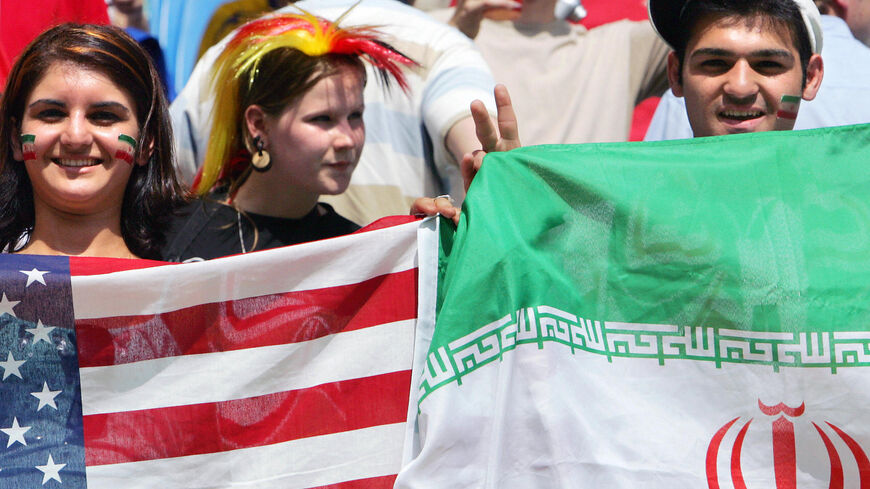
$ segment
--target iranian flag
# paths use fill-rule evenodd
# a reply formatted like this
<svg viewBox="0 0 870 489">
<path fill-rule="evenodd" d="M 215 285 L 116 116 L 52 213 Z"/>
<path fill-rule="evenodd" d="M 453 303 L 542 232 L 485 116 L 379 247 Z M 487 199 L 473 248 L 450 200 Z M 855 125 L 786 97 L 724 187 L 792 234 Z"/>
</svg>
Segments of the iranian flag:
<svg viewBox="0 0 870 489">
<path fill-rule="evenodd" d="M 31 134 L 21 134 L 22 154 L 23 161 L 27 161 L 36 159 L 35 142 L 35 135 Z"/>
<path fill-rule="evenodd" d="M 766 133 L 668 142 L 532 147 L 489 156 L 471 188 L 458 230 L 442 234 L 437 320 L 428 351 L 417 359 L 418 450 L 397 478 L 397 487 L 554 488 L 870 488 L 870 126 L 851 126 L 810 131 Z"/>
<path fill-rule="evenodd" d="M 130 136 L 121 133 L 118 138 L 119 146 L 116 151 L 115 158 L 122 160 L 128 164 L 132 165 L 137 145 L 136 140 Z"/>
</svg>

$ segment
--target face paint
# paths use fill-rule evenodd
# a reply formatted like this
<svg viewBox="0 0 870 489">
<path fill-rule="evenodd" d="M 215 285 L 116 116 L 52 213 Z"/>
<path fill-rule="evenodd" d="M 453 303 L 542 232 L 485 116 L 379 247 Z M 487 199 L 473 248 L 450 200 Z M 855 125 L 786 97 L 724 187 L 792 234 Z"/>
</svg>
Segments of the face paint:
<svg viewBox="0 0 870 489">
<path fill-rule="evenodd" d="M 132 166 L 137 143 L 135 139 L 125 134 L 120 134 L 118 138 L 120 145 L 116 152 L 115 157 L 116 158 L 126 162 Z"/>
<path fill-rule="evenodd" d="M 783 95 L 781 98 L 780 107 L 777 113 L 774 130 L 793 130 L 801 101 L 801 96 Z"/>
<path fill-rule="evenodd" d="M 31 134 L 22 134 L 20 137 L 22 148 L 22 156 L 25 161 L 32 160 L 36 159 L 35 140 L 35 135 Z"/>
</svg>

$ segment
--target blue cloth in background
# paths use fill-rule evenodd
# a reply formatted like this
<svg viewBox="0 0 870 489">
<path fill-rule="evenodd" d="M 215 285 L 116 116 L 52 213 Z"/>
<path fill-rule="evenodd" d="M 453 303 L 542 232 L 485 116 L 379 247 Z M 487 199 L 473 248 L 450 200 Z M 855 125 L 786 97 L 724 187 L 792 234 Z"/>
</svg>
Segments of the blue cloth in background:
<svg viewBox="0 0 870 489">
<path fill-rule="evenodd" d="M 164 87 L 164 93 L 170 103 L 176 97 L 176 90 L 167 69 L 163 53 L 159 41 L 149 33 L 132 27 L 125 28 L 127 33 L 137 41 L 149 55 L 157 70 Z"/>
</svg>

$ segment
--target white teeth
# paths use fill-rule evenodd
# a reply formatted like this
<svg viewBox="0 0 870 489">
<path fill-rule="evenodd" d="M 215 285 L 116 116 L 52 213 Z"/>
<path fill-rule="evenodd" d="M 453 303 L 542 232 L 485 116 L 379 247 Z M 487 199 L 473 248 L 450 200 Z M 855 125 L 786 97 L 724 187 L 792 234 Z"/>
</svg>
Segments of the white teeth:
<svg viewBox="0 0 870 489">
<path fill-rule="evenodd" d="M 750 118 L 759 117 L 764 114 L 760 111 L 741 111 L 732 110 L 728 111 L 723 111 L 722 114 L 724 117 L 731 118 Z"/>
<path fill-rule="evenodd" d="M 78 159 L 59 159 L 55 161 L 60 165 L 68 167 L 80 167 L 91 166 L 99 164 L 99 160 L 91 159 L 86 159 L 82 160 Z"/>
</svg>

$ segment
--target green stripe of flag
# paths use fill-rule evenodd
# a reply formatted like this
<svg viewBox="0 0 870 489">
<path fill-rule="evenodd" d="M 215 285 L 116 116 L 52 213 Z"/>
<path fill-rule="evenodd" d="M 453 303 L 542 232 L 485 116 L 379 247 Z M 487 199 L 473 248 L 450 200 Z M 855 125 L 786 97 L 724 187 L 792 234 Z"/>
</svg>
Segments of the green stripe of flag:
<svg viewBox="0 0 870 489">
<path fill-rule="evenodd" d="M 136 140 L 130 136 L 125 134 L 121 134 L 118 136 L 118 140 L 127 143 L 133 147 L 134 149 L 138 146 L 136 145 L 138 144 Z"/>
<path fill-rule="evenodd" d="M 653 143 L 596 144 L 533 147 L 488 155 L 469 192 L 454 239 L 443 240 L 436 328 L 421 391 L 423 396 L 442 385 L 457 383 L 483 365 L 500 360 L 517 348 L 558 348 L 616 358 L 653 358 L 665 366 L 674 361 L 764 364 L 779 372 L 780 368 L 867 366 L 870 338 L 866 333 L 870 318 L 870 171 L 865 161 L 870 145 L 870 125 L 802 131 L 776 132 Z"/>
</svg>

